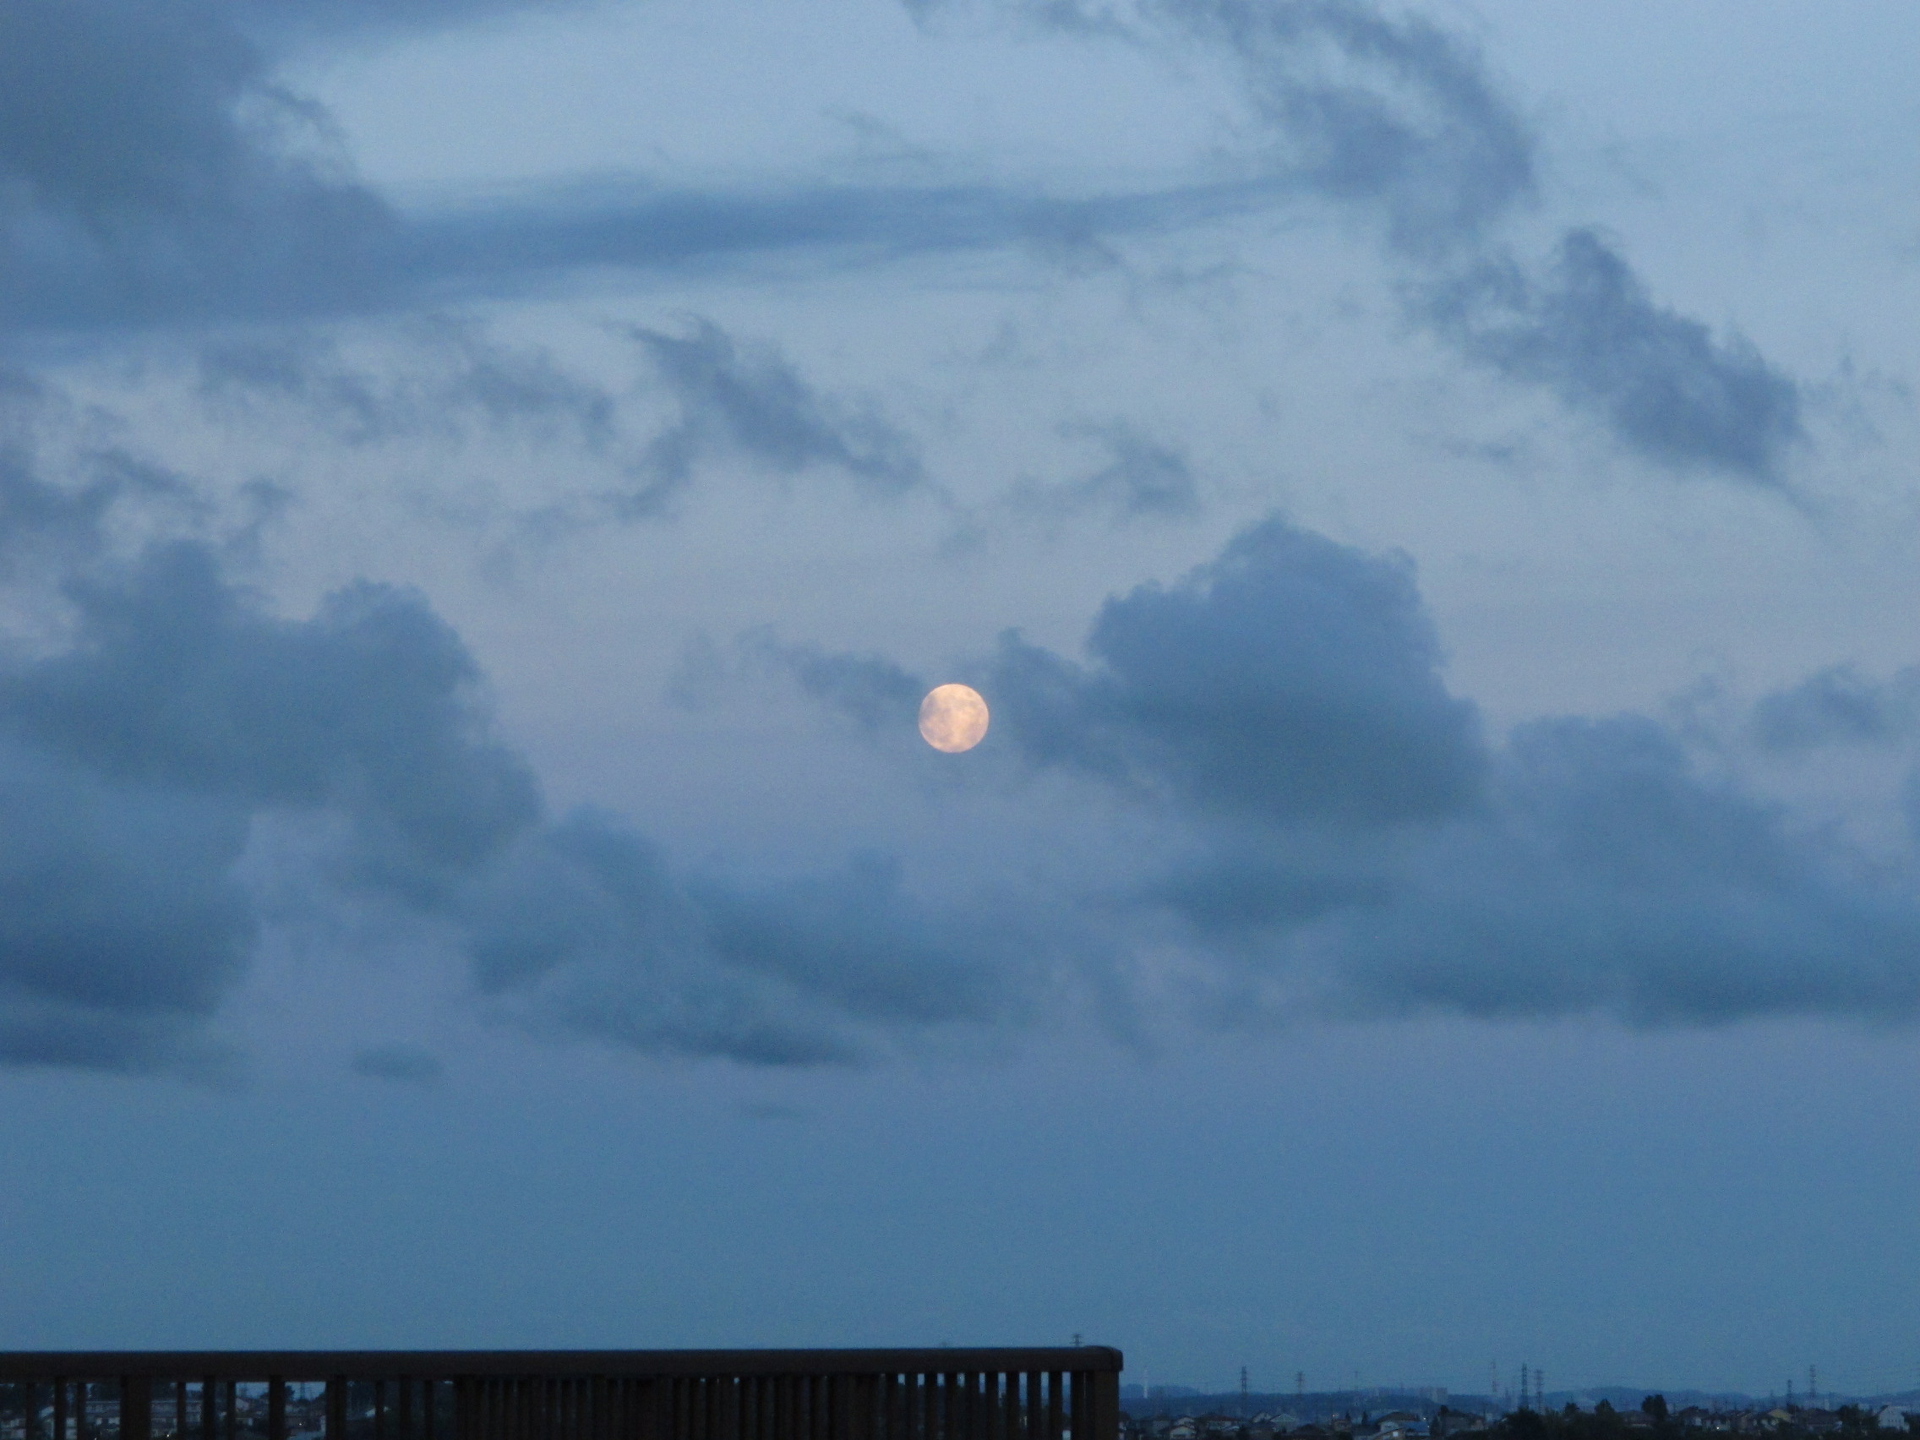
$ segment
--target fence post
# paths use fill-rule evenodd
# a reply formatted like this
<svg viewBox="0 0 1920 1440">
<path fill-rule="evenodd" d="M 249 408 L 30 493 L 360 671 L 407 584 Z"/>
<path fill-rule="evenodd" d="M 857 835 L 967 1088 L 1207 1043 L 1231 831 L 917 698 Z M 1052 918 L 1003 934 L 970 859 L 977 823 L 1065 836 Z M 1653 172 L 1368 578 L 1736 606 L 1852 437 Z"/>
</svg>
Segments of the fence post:
<svg viewBox="0 0 1920 1440">
<path fill-rule="evenodd" d="M 120 1382 L 120 1440 L 151 1440 L 152 1420 L 152 1380 L 146 1376 L 122 1376 Z"/>
<path fill-rule="evenodd" d="M 1119 1428 L 1119 1375 L 1117 1371 L 1105 1370 L 1092 1374 L 1090 1432 L 1086 1440 L 1118 1440 Z"/>
</svg>

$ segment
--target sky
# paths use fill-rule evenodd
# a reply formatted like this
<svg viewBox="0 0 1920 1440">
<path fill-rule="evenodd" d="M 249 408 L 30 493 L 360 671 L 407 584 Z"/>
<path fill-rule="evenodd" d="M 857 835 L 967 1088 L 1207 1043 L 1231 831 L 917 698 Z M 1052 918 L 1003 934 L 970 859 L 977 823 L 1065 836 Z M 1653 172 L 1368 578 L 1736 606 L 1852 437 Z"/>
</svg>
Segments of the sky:
<svg viewBox="0 0 1920 1440">
<path fill-rule="evenodd" d="M 1920 193 L 1911 69 L 1920 16 L 1906 3 L 1203 0 L 0 0 L 0 1236 L 0 1348 L 1118 1345 L 1133 1383 L 1271 1387 L 1508 1382 L 1781 1391 L 1807 1374 L 1855 1395 L 1920 1385 L 1915 1089 L 1920 1086 Z M 978 749 L 939 754 L 914 731 L 920 696 L 947 681 L 976 686 L 994 718 Z"/>
</svg>

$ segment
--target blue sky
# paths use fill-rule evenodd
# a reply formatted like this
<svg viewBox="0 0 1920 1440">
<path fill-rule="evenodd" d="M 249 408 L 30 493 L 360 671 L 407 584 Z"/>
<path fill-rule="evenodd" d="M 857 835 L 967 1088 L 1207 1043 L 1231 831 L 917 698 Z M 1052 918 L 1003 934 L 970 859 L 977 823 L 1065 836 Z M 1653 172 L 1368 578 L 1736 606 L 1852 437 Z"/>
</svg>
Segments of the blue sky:
<svg viewBox="0 0 1920 1440">
<path fill-rule="evenodd" d="M 1370 5 L 1354 0 L 635 0 L 594 4 L 8 0 L 0 6 L 0 1061 L 7 1347 L 1116 1343 L 1151 1381 L 1479 1386 L 1528 1362 L 1550 1382 L 1777 1389 L 1806 1368 L 1857 1394 L 1920 1384 L 1910 1285 L 1920 951 L 1916 194 L 1907 6 Z M 919 695 L 955 679 L 986 694 L 995 726 L 977 751 L 936 754 L 913 731 Z"/>
</svg>

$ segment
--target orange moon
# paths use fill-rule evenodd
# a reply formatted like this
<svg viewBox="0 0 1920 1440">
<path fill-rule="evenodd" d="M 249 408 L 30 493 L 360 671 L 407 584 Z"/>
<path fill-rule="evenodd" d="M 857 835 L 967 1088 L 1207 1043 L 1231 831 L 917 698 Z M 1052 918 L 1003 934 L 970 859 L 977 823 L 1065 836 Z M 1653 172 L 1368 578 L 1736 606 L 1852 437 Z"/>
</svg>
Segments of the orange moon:
<svg viewBox="0 0 1920 1440">
<path fill-rule="evenodd" d="M 989 712 L 984 697 L 967 685 L 952 683 L 938 686 L 927 694 L 920 705 L 918 726 L 921 735 L 931 747 L 947 753 L 961 753 L 978 745 L 989 728 Z"/>
</svg>

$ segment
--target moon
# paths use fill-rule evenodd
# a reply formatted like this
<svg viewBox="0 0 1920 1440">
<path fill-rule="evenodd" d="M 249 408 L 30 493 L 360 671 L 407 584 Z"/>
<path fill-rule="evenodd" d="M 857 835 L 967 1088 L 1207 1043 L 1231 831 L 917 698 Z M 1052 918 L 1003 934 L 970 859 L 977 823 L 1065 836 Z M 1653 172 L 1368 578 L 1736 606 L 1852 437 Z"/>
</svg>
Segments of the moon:
<svg viewBox="0 0 1920 1440">
<path fill-rule="evenodd" d="M 984 699 L 977 691 L 963 684 L 950 683 L 938 686 L 926 695 L 920 706 L 918 725 L 920 734 L 931 747 L 947 753 L 960 753 L 972 749 L 984 738 L 989 726 L 989 711 Z"/>
</svg>

